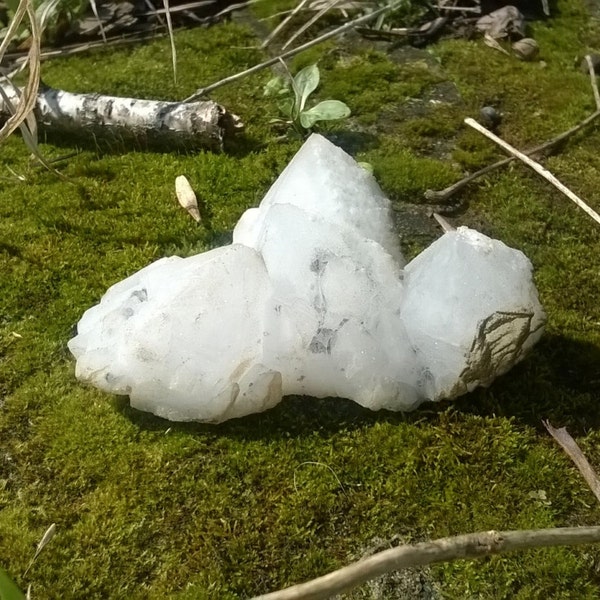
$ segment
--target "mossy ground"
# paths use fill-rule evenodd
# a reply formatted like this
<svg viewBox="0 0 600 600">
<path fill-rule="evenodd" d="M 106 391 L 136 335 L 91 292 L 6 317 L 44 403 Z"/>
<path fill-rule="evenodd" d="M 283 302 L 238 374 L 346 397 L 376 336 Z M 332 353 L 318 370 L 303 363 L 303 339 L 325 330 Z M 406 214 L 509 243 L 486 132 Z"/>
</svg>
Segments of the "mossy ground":
<svg viewBox="0 0 600 600">
<path fill-rule="evenodd" d="M 593 464 L 600 467 L 600 288 L 600 236 L 596 224 L 554 190 L 518 164 L 468 188 L 469 210 L 459 218 L 525 251 L 534 264 L 539 292 L 549 316 L 547 334 L 530 358 L 491 386 L 449 404 L 426 406 L 412 414 L 370 413 L 345 401 L 290 398 L 270 412 L 217 426 L 171 423 L 131 410 L 126 401 L 78 385 L 66 344 L 80 315 L 112 284 L 162 255 L 195 253 L 225 242 L 242 211 L 257 202 L 300 145 L 298 141 L 277 141 L 267 122 L 277 109 L 261 95 L 268 71 L 216 91 L 213 97 L 241 115 L 247 126 L 246 137 L 223 154 L 176 154 L 85 148 L 61 167 L 73 185 L 28 164 L 27 153 L 18 137 L 2 146 L 0 214 L 0 562 L 23 588 L 32 583 L 33 598 L 222 599 L 243 598 L 319 575 L 354 558 L 376 538 L 425 539 L 489 529 L 533 528 L 598 523 L 600 510 L 585 483 L 540 425 L 543 418 L 572 432 Z M 505 114 L 501 135 L 524 148 L 571 127 L 594 109 L 587 77 L 573 68 L 573 57 L 600 45 L 598 30 L 578 2 L 559 2 L 554 20 L 532 26 L 547 67 L 510 60 L 479 42 L 447 41 L 430 48 L 462 94 L 463 105 L 439 105 L 423 117 L 379 120 L 438 82 L 440 75 L 423 68 L 398 67 L 379 51 L 339 52 L 331 45 L 296 59 L 297 66 L 321 56 L 322 96 L 345 100 L 355 112 L 354 120 L 335 129 L 353 128 L 359 159 L 369 161 L 395 204 L 420 203 L 424 189 L 443 186 L 499 155 L 489 143 L 461 125 L 463 116 L 475 115 L 482 104 L 495 102 Z M 178 33 L 179 85 L 172 84 L 168 41 L 44 64 L 43 77 L 48 84 L 70 90 L 175 99 L 259 60 L 251 33 L 237 24 Z M 443 598 L 599 598 L 599 548 L 590 546 L 536 551 L 435 567 L 432 572 Z M 599 210 L 598 129 L 590 127 L 546 162 L 548 167 Z M 173 181 L 186 173 L 202 200 L 205 226 L 197 227 L 174 201 Z M 54 521 L 59 533 L 26 576 L 22 575 L 43 532 Z M 66 143 L 42 147 L 50 158 L 69 151 Z M 432 150 L 442 141 L 450 149 L 442 160 Z M 26 177 L 26 182 L 14 180 L 9 168 Z"/>
</svg>

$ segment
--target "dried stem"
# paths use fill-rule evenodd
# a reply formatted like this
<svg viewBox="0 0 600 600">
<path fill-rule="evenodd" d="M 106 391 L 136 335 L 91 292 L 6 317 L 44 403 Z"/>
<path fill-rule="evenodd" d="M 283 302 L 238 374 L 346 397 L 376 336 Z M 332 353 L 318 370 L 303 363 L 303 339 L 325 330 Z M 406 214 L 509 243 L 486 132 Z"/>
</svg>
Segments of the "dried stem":
<svg viewBox="0 0 600 600">
<path fill-rule="evenodd" d="M 588 55 L 586 59 L 590 76 L 590 79 L 597 110 L 577 125 L 549 140 L 535 147 L 525 151 L 524 154 L 529 156 L 538 154 L 557 145 L 590 124 L 600 116 L 600 95 L 598 92 L 595 70 L 590 56 Z M 424 195 L 426 199 L 432 202 L 443 202 L 455 194 L 472 181 L 496 169 L 506 165 L 515 160 L 514 155 L 496 162 L 483 168 L 476 172 L 467 176 L 454 184 L 442 190 L 427 190 Z"/>
<path fill-rule="evenodd" d="M 600 503 L 600 480 L 592 467 L 576 442 L 564 427 L 557 429 L 552 426 L 548 421 L 542 421 L 545 427 L 550 434 L 574 463 L 586 481 Z"/>
<path fill-rule="evenodd" d="M 541 165 L 530 158 L 525 154 L 519 151 L 500 138 L 471 118 L 466 118 L 464 122 L 478 131 L 493 141 L 505 150 L 529 166 L 553 185 L 583 210 L 598 223 L 600 224 L 600 215 L 562 183 L 550 172 Z"/>
<path fill-rule="evenodd" d="M 428 190 L 424 193 L 427 200 L 434 201 L 443 202 L 456 193 L 472 181 L 498 168 L 506 165 L 517 159 L 512 156 L 500 160 L 487 166 L 468 176 L 441 191 Z M 600 110 L 597 110 L 577 125 L 553 138 L 539 145 L 525 151 L 524 154 L 531 156 L 539 154 L 559 144 L 573 135 L 597 119 L 600 115 Z"/>
<path fill-rule="evenodd" d="M 177 52 L 174 38 L 174 34 L 170 8 L 169 0 L 163 0 L 163 5 L 165 12 L 170 43 L 172 64 L 173 82 L 176 86 L 177 82 Z"/>
<path fill-rule="evenodd" d="M 231 76 L 227 77 L 204 88 L 200 88 L 193 94 L 184 100 L 184 102 L 190 102 L 195 101 L 212 91 L 229 83 L 236 81 L 276 63 L 280 60 L 289 58 L 325 41 L 357 26 L 373 20 L 382 14 L 393 11 L 401 5 L 401 1 L 397 1 L 368 14 L 348 22 L 345 24 L 306 43 L 243 71 Z"/>
<path fill-rule="evenodd" d="M 282 50 L 284 50 L 288 47 L 303 33 L 308 29 L 337 4 L 341 1 L 339 0 L 331 0 L 320 10 L 306 23 L 295 32 L 287 41 L 282 47 Z"/>
<path fill-rule="evenodd" d="M 412 545 L 405 545 L 380 552 L 370 557 L 308 582 L 256 597 L 254 600 L 322 600 L 350 590 L 367 581 L 391 571 L 435 563 L 452 561 L 460 559 L 477 558 L 494 554 L 533 548 L 600 542 L 600 527 L 575 527 L 548 529 L 499 532 L 491 531 L 450 537 Z"/>
<path fill-rule="evenodd" d="M 15 18 L 23 9 L 29 17 L 29 26 L 31 30 L 31 38 L 32 42 L 28 54 L 29 76 L 26 84 L 20 93 L 17 103 L 12 106 L 11 115 L 6 121 L 0 130 L 0 142 L 4 141 L 13 132 L 27 119 L 35 106 L 40 78 L 40 50 L 41 34 L 34 7 L 29 0 L 21 0 Z M 3 45 L 0 49 L 0 58 L 4 50 Z"/>
</svg>

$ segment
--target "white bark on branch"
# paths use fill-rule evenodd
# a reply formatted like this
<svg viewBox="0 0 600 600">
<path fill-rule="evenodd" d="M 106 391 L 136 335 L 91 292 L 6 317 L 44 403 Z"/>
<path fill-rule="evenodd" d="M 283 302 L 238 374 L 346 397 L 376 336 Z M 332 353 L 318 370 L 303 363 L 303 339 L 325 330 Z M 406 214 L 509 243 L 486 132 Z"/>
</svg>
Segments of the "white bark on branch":
<svg viewBox="0 0 600 600">
<path fill-rule="evenodd" d="M 491 531 L 450 537 L 412 545 L 405 545 L 380 552 L 370 557 L 308 582 L 256 597 L 252 600 L 324 600 L 333 596 L 350 590 L 367 581 L 391 571 L 460 559 L 477 558 L 493 554 L 541 547 L 600 542 L 600 527 L 575 527 L 565 528 L 497 532 Z"/>
<path fill-rule="evenodd" d="M 204 148 L 217 151 L 222 150 L 224 138 L 242 127 L 238 117 L 226 111 L 224 107 L 212 101 L 200 101 L 192 103 L 172 102 L 106 96 L 99 94 L 76 94 L 42 86 L 37 96 L 34 112 L 39 130 L 63 139 L 69 137 L 124 142 L 134 142 L 140 145 L 170 149 Z M 16 105 L 18 98 L 14 88 L 3 86 L 6 95 Z M 5 102 L 0 100 L 0 117 L 9 117 L 10 111 Z"/>
</svg>

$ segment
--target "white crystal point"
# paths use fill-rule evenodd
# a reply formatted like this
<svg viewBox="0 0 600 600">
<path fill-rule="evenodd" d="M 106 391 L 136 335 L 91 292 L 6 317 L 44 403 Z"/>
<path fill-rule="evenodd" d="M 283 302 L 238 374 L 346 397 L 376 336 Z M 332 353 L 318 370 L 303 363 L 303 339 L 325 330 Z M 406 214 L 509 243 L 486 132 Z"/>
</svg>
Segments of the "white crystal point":
<svg viewBox="0 0 600 600">
<path fill-rule="evenodd" d="M 410 410 L 427 399 L 453 398 L 479 385 L 486 385 L 521 359 L 541 335 L 545 316 L 533 285 L 531 264 L 523 254 L 466 227 L 444 235 L 406 267 L 393 229 L 390 205 L 373 178 L 340 149 L 318 135 L 312 135 L 257 207 L 245 212 L 234 231 L 234 244 L 193 257 L 161 259 L 109 289 L 99 304 L 86 312 L 78 325 L 78 334 L 68 345 L 77 360 L 76 377 L 109 392 L 130 395 L 132 406 L 172 420 L 220 421 L 266 410 L 279 402 L 284 394 L 345 397 L 372 409 Z"/>
<path fill-rule="evenodd" d="M 510 369 L 540 338 L 545 320 L 545 314 L 540 304 L 532 278 L 532 265 L 524 254 L 471 229 L 460 227 L 455 231 L 448 232 L 414 259 L 405 269 L 405 293 L 401 307 L 402 319 L 406 326 L 411 344 L 417 349 L 423 369 L 420 381 L 422 395 L 431 400 L 455 397 L 480 385 L 489 385 L 494 378 Z"/>
<path fill-rule="evenodd" d="M 264 222 L 266 213 L 273 205 L 288 204 L 301 208 L 308 215 L 322 219 L 335 227 L 352 229 L 362 237 L 378 242 L 402 267 L 405 263 L 400 248 L 398 235 L 394 230 L 391 203 L 385 196 L 373 176 L 358 164 L 352 157 L 320 135 L 312 134 L 293 158 L 267 193 L 257 209 L 251 209 L 244 213 L 235 228 L 233 241 L 254 247 L 257 233 Z"/>
</svg>

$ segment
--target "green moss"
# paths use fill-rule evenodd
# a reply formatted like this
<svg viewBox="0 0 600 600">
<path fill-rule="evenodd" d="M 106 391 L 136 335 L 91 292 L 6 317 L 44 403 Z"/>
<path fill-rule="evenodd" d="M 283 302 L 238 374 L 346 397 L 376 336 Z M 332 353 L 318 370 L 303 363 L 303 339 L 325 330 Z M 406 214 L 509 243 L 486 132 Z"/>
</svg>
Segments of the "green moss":
<svg viewBox="0 0 600 600">
<path fill-rule="evenodd" d="M 215 427 L 169 423 L 131 409 L 127 402 L 78 385 L 66 344 L 79 317 L 114 283 L 163 255 L 196 253 L 226 242 L 240 213 L 257 202 L 300 145 L 297 141 L 276 141 L 268 123 L 277 106 L 261 96 L 270 73 L 266 71 L 219 90 L 213 96 L 244 119 L 248 133 L 226 153 L 171 154 L 86 147 L 62 166 L 73 186 L 31 165 L 18 137 L 1 146 L 3 163 L 27 179 L 20 183 L 4 169 L 0 205 L 0 564 L 36 598 L 240 599 L 319 575 L 360 555 L 377 537 L 419 540 L 489 529 L 531 528 L 595 523 L 600 513 L 592 493 L 539 424 L 543 417 L 570 429 L 594 465 L 600 460 L 597 410 L 600 346 L 597 274 L 600 267 L 600 238 L 596 227 L 581 211 L 520 165 L 501 171 L 466 190 L 470 210 L 459 218 L 523 250 L 532 260 L 541 297 L 549 316 L 548 333 L 529 359 L 486 390 L 479 390 L 448 405 L 426 406 L 408 416 L 368 412 L 346 401 L 289 398 L 272 411 Z M 418 202 L 425 188 L 444 187 L 459 177 L 459 169 L 475 169 L 500 155 L 490 143 L 460 125 L 464 116 L 475 115 L 482 104 L 495 103 L 505 115 L 500 133 L 518 146 L 533 145 L 575 124 L 594 107 L 587 76 L 572 68 L 573 57 L 600 39 L 578 3 L 559 2 L 558 18 L 534 26 L 547 67 L 509 60 L 480 42 L 446 41 L 432 48 L 463 95 L 464 106 L 439 105 L 422 115 L 406 112 L 407 100 L 425 94 L 442 79 L 440 73 L 420 66 L 398 66 L 380 52 L 322 47 L 299 57 L 292 67 L 319 60 L 323 80 L 318 97 L 341 99 L 353 109 L 353 120 L 335 127 L 352 135 L 357 153 L 373 164 L 377 177 L 396 204 Z M 45 82 L 64 89 L 174 99 L 260 60 L 254 37 L 241 25 L 223 24 L 218 27 L 177 33 L 179 84 L 172 84 L 168 41 L 43 64 Z M 597 598 L 600 586 L 594 566 L 600 558 L 597 546 L 543 550 L 438 566 L 432 572 L 446 598 Z M 590 127 L 545 164 L 598 209 L 597 133 Z M 204 223 L 198 228 L 175 201 L 173 181 L 178 174 L 187 175 L 201 199 Z M 58 534 L 25 577 L 24 571 L 44 530 L 55 521 Z M 66 147 L 47 144 L 42 149 L 51 158 L 66 153 Z"/>
<path fill-rule="evenodd" d="M 360 122 L 370 124 L 376 121 L 381 112 L 392 106 L 396 106 L 409 98 L 418 96 L 429 85 L 438 78 L 421 65 L 401 66 L 393 63 L 381 52 L 369 51 L 361 55 L 346 55 L 342 53 L 335 61 L 325 61 L 321 95 L 337 99 L 343 99 L 350 106 Z"/>
<path fill-rule="evenodd" d="M 400 202 L 419 203 L 424 202 L 424 192 L 428 189 L 440 189 L 449 185 L 459 178 L 459 173 L 446 162 L 425 157 L 419 156 L 393 142 L 388 142 L 378 149 L 367 155 L 366 159 L 373 163 L 375 176 L 385 192 L 391 198 Z"/>
</svg>

